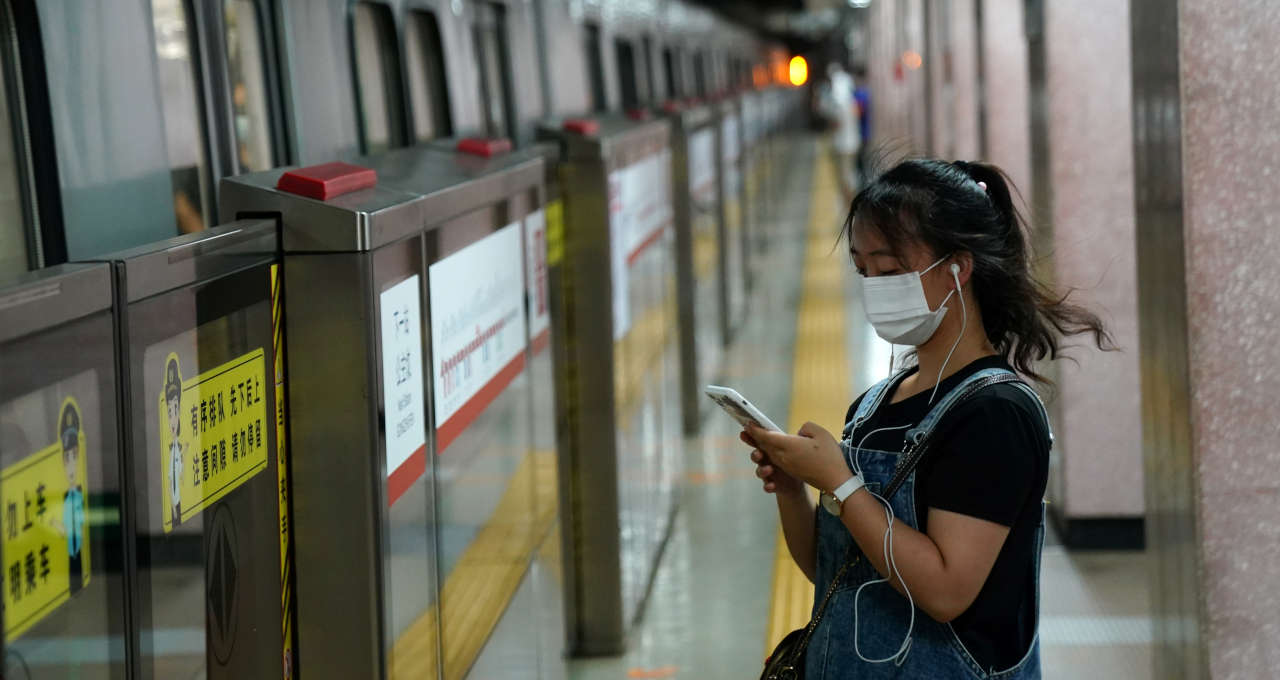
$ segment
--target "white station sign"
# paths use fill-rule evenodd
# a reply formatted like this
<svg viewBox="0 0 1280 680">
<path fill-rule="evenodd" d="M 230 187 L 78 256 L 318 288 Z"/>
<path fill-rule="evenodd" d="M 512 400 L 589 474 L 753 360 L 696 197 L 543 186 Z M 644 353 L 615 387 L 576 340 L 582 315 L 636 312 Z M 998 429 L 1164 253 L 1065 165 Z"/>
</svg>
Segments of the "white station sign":
<svg viewBox="0 0 1280 680">
<path fill-rule="evenodd" d="M 384 426 L 386 441 L 386 475 L 388 479 L 388 502 L 393 504 L 405 490 L 425 472 L 425 415 L 422 371 L 425 366 L 421 335 L 420 276 L 414 275 L 380 293 L 380 316 L 382 351 Z"/>
<path fill-rule="evenodd" d="M 528 334 L 531 345 L 536 353 L 545 347 L 549 333 L 549 310 L 548 287 L 546 219 L 544 210 L 540 209 L 528 215 L 524 218 L 526 284 L 529 298 Z"/>
<path fill-rule="evenodd" d="M 629 166 L 613 171 L 609 176 L 610 207 L 611 269 L 613 289 L 614 340 L 618 340 L 630 330 L 631 319 L 628 282 L 629 268 L 651 246 L 660 242 L 672 218 L 670 175 L 670 151 L 664 150 Z"/>
<path fill-rule="evenodd" d="M 434 413 L 437 436 L 436 451 L 440 454 L 483 411 L 524 368 L 524 352 L 527 340 L 523 295 L 524 287 L 520 223 L 512 223 L 430 266 L 428 271 L 433 357 Z"/>
</svg>

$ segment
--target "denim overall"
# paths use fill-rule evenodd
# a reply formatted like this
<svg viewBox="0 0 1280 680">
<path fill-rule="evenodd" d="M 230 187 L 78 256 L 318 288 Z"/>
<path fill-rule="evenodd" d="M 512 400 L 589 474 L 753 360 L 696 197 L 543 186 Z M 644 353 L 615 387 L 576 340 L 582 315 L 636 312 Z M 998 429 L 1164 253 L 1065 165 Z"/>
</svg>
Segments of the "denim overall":
<svg viewBox="0 0 1280 680">
<path fill-rule="evenodd" d="M 855 651 L 855 595 L 860 585 L 882 577 L 863 555 L 841 520 L 820 509 L 816 512 L 817 537 L 816 594 L 825 594 L 842 566 L 857 561 L 845 570 L 810 641 L 806 658 L 806 680 L 923 679 L 937 680 L 991 678 L 1024 680 L 1041 678 L 1038 633 L 1019 663 L 1008 669 L 983 669 L 973 658 L 949 624 L 938 623 L 916 607 L 911 642 L 905 654 L 885 663 L 867 663 Z M 896 655 L 906 635 L 911 611 L 907 599 L 885 582 L 867 586 L 857 598 L 857 648 L 867 659 L 881 659 Z M 879 495 L 889 484 L 902 453 L 857 448 L 851 434 L 867 421 L 905 375 L 900 373 L 872 387 L 860 403 L 852 421 L 846 425 L 841 447 L 852 470 L 860 468 L 867 489 Z M 921 442 L 965 392 L 986 378 L 1013 376 L 1007 369 L 996 368 L 977 371 L 941 398 L 919 425 L 907 431 L 906 441 Z M 912 528 L 919 529 L 915 499 L 915 471 L 911 472 L 889 500 L 896 518 Z M 1038 628 L 1040 555 L 1044 536 L 1044 507 L 1042 502 L 1035 551 L 1036 620 Z M 1009 382 L 1036 396 L 1033 389 L 1021 382 Z M 1041 403 L 1036 397 L 1047 426 L 1048 419 Z"/>
</svg>

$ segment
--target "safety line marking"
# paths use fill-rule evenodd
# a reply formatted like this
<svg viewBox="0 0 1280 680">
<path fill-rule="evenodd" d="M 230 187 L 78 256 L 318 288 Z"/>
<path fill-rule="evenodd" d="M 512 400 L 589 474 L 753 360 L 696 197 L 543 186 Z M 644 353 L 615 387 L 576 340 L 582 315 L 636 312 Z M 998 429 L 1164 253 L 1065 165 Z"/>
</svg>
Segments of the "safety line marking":
<svg viewBox="0 0 1280 680">
<path fill-rule="evenodd" d="M 848 266 L 833 248 L 837 225 L 836 205 L 837 187 L 828 154 L 820 150 L 815 156 L 807 240 L 795 341 L 789 430 L 795 432 L 807 419 L 821 424 L 830 431 L 838 432 L 840 424 L 820 421 L 838 417 L 852 400 L 846 338 L 844 267 Z M 780 524 L 777 533 L 770 611 L 766 626 L 765 655 L 788 633 L 807 624 L 813 603 L 813 586 L 791 559 Z"/>
</svg>

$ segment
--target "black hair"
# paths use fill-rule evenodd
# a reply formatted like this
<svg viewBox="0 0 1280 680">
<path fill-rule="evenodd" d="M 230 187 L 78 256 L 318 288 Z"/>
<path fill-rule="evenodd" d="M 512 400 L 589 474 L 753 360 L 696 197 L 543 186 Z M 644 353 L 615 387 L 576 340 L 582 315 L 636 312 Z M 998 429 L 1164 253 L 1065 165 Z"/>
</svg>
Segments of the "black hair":
<svg viewBox="0 0 1280 680">
<path fill-rule="evenodd" d="M 902 246 L 913 243 L 924 244 L 939 257 L 964 252 L 972 254 L 973 268 L 969 286 L 980 307 L 983 327 L 996 350 L 1020 373 L 1046 384 L 1049 380 L 1034 370 L 1034 362 L 1045 358 L 1054 359 L 1060 357 L 1062 337 L 1089 332 L 1100 350 L 1116 349 L 1111 337 L 1096 313 L 1067 301 L 1068 293 L 1060 294 L 1034 276 L 1026 222 L 1014 205 L 1010 180 L 1000 168 L 987 163 L 908 158 L 885 172 L 855 195 L 842 230 L 852 252 L 854 228 L 873 228 L 883 236 L 892 251 L 901 258 Z"/>
</svg>

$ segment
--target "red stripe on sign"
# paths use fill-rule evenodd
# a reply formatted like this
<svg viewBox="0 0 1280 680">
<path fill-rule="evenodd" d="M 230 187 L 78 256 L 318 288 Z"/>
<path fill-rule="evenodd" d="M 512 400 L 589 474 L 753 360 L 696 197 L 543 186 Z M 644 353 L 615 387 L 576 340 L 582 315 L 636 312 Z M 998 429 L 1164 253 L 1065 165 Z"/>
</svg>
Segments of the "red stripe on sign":
<svg viewBox="0 0 1280 680">
<path fill-rule="evenodd" d="M 531 344 L 532 354 L 535 355 L 539 354 L 549 346 L 549 329 L 544 329 L 532 340 Z"/>
<path fill-rule="evenodd" d="M 415 482 L 425 473 L 426 465 L 426 448 L 425 444 L 417 449 L 395 470 L 389 474 L 387 483 L 388 497 L 388 507 L 394 504 L 409 488 Z"/>
<path fill-rule="evenodd" d="M 643 242 L 630 253 L 627 258 L 627 266 L 633 265 L 643 252 L 647 248 L 659 241 L 664 234 L 670 222 L 668 221 L 648 235 Z"/>
<path fill-rule="evenodd" d="M 436 429 L 437 444 L 436 449 L 437 455 L 442 454 L 447 448 L 502 392 L 525 367 L 525 357 L 522 351 L 494 377 L 456 411 L 453 415 Z"/>
</svg>

